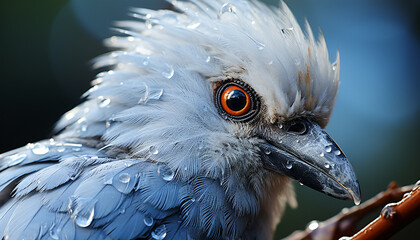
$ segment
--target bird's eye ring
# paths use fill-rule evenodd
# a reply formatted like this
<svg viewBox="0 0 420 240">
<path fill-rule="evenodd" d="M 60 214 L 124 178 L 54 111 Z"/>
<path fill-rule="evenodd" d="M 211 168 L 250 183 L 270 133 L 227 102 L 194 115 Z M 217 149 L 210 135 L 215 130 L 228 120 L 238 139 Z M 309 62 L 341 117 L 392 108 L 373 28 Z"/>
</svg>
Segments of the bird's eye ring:
<svg viewBox="0 0 420 240">
<path fill-rule="evenodd" d="M 259 108 L 259 104 L 258 99 L 254 91 L 248 86 L 241 82 L 237 81 L 230 81 L 219 86 L 216 92 L 216 104 L 219 109 L 220 113 L 224 116 L 234 121 L 245 121 L 249 120 L 257 114 Z"/>
</svg>

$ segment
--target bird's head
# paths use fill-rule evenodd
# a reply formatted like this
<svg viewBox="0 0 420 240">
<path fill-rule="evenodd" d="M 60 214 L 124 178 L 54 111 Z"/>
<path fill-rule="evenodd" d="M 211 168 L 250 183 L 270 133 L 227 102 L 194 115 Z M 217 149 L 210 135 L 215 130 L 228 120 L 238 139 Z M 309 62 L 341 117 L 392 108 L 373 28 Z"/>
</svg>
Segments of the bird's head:
<svg viewBox="0 0 420 240">
<path fill-rule="evenodd" d="M 211 178 L 221 183 L 234 200 L 239 189 L 256 192 L 256 197 L 268 195 L 262 189 L 270 182 L 282 181 L 287 176 L 317 190 L 338 198 L 360 201 L 360 192 L 358 183 L 352 168 L 341 149 L 323 129 L 327 124 L 336 99 L 339 82 L 339 59 L 331 65 L 323 36 L 315 40 L 308 24 L 304 33 L 286 5 L 282 3 L 279 9 L 271 9 L 259 3 L 237 0 L 226 3 L 217 0 L 207 1 L 172 2 L 178 11 L 133 9 L 133 17 L 140 19 L 118 23 L 120 32 L 125 35 L 111 38 L 106 42 L 117 50 L 99 58 L 95 63 L 96 67 L 112 67 L 111 71 L 101 73 L 93 83 L 93 88 L 87 92 L 87 101 L 66 114 L 58 124 L 58 128 L 67 128 L 60 136 L 91 138 L 101 138 L 104 142 L 104 150 L 130 158 L 141 158 L 168 165 L 177 178 L 184 181 L 197 176 Z"/>
</svg>

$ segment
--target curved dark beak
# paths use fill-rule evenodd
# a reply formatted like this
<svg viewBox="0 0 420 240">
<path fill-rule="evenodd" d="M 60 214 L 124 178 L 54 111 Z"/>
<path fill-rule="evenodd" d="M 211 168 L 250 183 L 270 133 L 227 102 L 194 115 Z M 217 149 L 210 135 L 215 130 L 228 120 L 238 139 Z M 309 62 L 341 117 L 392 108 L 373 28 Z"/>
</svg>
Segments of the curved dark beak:
<svg viewBox="0 0 420 240">
<path fill-rule="evenodd" d="M 296 120 L 283 127 L 279 127 L 276 131 L 276 136 L 269 137 L 266 142 L 260 143 L 261 154 L 265 167 L 290 177 L 307 186 L 331 196 L 341 199 L 348 199 L 353 200 L 355 204 L 359 204 L 361 200 L 359 184 L 351 165 L 342 151 L 332 138 L 317 124 L 311 121 L 305 120 Z"/>
</svg>

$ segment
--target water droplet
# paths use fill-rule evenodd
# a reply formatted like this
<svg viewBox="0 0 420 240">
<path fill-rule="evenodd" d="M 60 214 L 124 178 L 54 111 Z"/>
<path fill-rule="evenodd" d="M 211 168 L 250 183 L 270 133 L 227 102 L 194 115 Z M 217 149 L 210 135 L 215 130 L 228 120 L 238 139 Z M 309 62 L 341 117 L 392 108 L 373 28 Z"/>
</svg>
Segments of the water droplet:
<svg viewBox="0 0 420 240">
<path fill-rule="evenodd" d="M 158 168 L 157 173 L 161 176 L 163 180 L 168 181 L 169 181 L 173 180 L 174 176 L 174 172 L 166 165 L 160 165 Z"/>
<path fill-rule="evenodd" d="M 58 151 L 56 152 L 60 152 L 60 153 L 65 151 L 66 149 L 61 143 L 60 146 L 58 146 L 56 150 Z"/>
<path fill-rule="evenodd" d="M 334 62 L 332 65 L 332 70 L 335 71 L 337 67 L 337 62 Z"/>
<path fill-rule="evenodd" d="M 221 7 L 219 11 L 218 17 L 219 17 L 224 14 L 227 13 L 235 13 L 234 6 L 228 2 L 226 3 L 224 3 Z"/>
<path fill-rule="evenodd" d="M 291 34 L 293 31 L 293 27 L 289 27 L 291 28 L 285 28 L 281 29 L 282 34 Z"/>
<path fill-rule="evenodd" d="M 418 189 L 420 186 L 420 180 L 418 180 L 415 184 L 413 188 L 413 191 Z"/>
<path fill-rule="evenodd" d="M 110 107 L 109 106 L 110 102 L 111 104 L 111 99 L 102 97 L 101 95 L 99 98 L 98 96 L 98 104 L 100 108 Z"/>
<path fill-rule="evenodd" d="M 155 155 L 157 155 L 159 152 L 158 148 L 154 146 L 150 146 L 149 149 L 150 154 Z"/>
<path fill-rule="evenodd" d="M 64 116 L 66 120 L 71 120 L 73 117 L 74 119 L 74 117 L 79 110 L 79 108 L 77 107 L 73 109 L 66 113 Z"/>
<path fill-rule="evenodd" d="M 330 167 L 331 166 L 327 163 L 323 166 L 325 166 L 325 168 L 329 169 Z"/>
<path fill-rule="evenodd" d="M 261 50 L 259 51 L 264 50 L 265 46 L 263 43 L 257 43 L 258 50 Z"/>
<path fill-rule="evenodd" d="M 94 215 L 94 207 L 93 207 L 85 214 L 80 214 L 76 215 L 75 219 L 75 223 L 80 227 L 87 227 L 92 223 Z"/>
<path fill-rule="evenodd" d="M 330 146 L 326 146 L 325 149 L 326 152 L 329 153 L 332 151 L 332 147 Z"/>
<path fill-rule="evenodd" d="M 191 202 L 195 202 L 196 200 L 197 199 L 193 198 L 192 197 Z"/>
<path fill-rule="evenodd" d="M 119 176 L 119 178 L 118 178 L 120 182 L 124 183 L 128 183 L 130 180 L 130 175 L 127 173 L 120 173 Z"/>
<path fill-rule="evenodd" d="M 300 59 L 296 58 L 295 60 L 294 58 L 294 62 L 296 66 L 299 66 L 301 63 Z"/>
<path fill-rule="evenodd" d="M 147 20 L 146 19 L 145 24 L 148 29 L 152 29 L 152 27 L 153 27 L 151 22 Z"/>
<path fill-rule="evenodd" d="M 71 147 L 73 151 L 77 152 L 81 150 L 82 144 L 70 143 L 64 143 L 63 146 Z"/>
<path fill-rule="evenodd" d="M 16 154 L 9 156 L 5 158 L 6 162 L 7 163 L 5 165 L 9 166 L 13 166 L 18 164 L 22 162 L 26 159 L 27 155 L 23 153 L 16 153 Z"/>
<path fill-rule="evenodd" d="M 271 154 L 271 150 L 269 149 L 264 149 L 264 153 L 267 155 L 270 155 Z"/>
<path fill-rule="evenodd" d="M 81 126 L 80 129 L 81 132 L 86 132 L 88 127 L 87 124 L 85 124 Z"/>
<path fill-rule="evenodd" d="M 149 65 L 150 60 L 150 56 L 148 56 L 144 58 L 143 61 L 143 65 L 145 66 Z"/>
<path fill-rule="evenodd" d="M 59 239 L 59 235 L 61 231 L 61 228 L 59 227 L 55 227 L 55 224 L 52 224 L 51 228 L 49 230 L 49 234 L 52 239 L 57 240 Z"/>
<path fill-rule="evenodd" d="M 162 240 L 166 237 L 167 233 L 166 227 L 165 225 L 161 225 L 157 227 L 151 234 L 152 238 L 156 240 Z"/>
<path fill-rule="evenodd" d="M 299 138 L 297 141 L 296 139 L 296 143 L 300 143 L 300 142 Z"/>
<path fill-rule="evenodd" d="M 325 154 L 324 153 L 320 153 L 319 155 L 320 157 L 324 157 Z"/>
<path fill-rule="evenodd" d="M 393 207 L 397 205 L 396 203 L 392 203 L 388 204 L 383 208 L 381 212 L 381 216 L 385 218 L 385 219 L 392 220 L 394 219 L 397 213 L 394 209 Z"/>
<path fill-rule="evenodd" d="M 288 169 L 292 169 L 293 166 L 291 162 L 289 161 L 287 161 L 286 164 L 286 168 Z"/>
<path fill-rule="evenodd" d="M 43 155 L 49 152 L 49 148 L 45 145 L 41 143 L 37 143 L 33 145 L 31 145 L 32 150 L 32 154 L 33 153 L 37 155 Z"/>
<path fill-rule="evenodd" d="M 252 20 L 251 23 L 253 25 L 257 22 L 254 20 Z"/>
<path fill-rule="evenodd" d="M 316 230 L 319 226 L 319 222 L 314 220 L 310 222 L 309 223 L 307 226 L 308 229 L 312 231 Z"/>
<path fill-rule="evenodd" d="M 147 226 L 152 226 L 154 221 L 152 217 L 148 216 L 145 216 L 144 220 L 144 224 Z"/>
<path fill-rule="evenodd" d="M 167 64 L 168 68 L 167 70 L 162 72 L 162 76 L 163 76 L 168 79 L 171 79 L 174 75 L 174 70 L 172 66 L 168 65 Z"/>
<path fill-rule="evenodd" d="M 299 183 L 300 186 L 304 186 L 304 184 L 300 182 Z"/>
<path fill-rule="evenodd" d="M 131 173 L 124 172 L 122 173 L 114 175 L 112 174 L 105 176 L 104 181 L 104 183 L 109 185 L 111 184 L 120 192 L 126 194 L 130 193 L 133 189 L 136 183 L 136 176 L 129 174 Z"/>
<path fill-rule="evenodd" d="M 268 62 L 268 65 L 272 65 L 273 64 L 273 60 L 272 60 Z"/>
<path fill-rule="evenodd" d="M 201 24 L 202 23 L 198 22 L 196 23 L 192 23 L 187 26 L 187 28 L 191 29 L 195 29 L 199 27 Z"/>
<path fill-rule="evenodd" d="M 207 56 L 206 60 L 204 61 L 207 63 L 209 63 L 211 60 L 211 56 Z"/>
<path fill-rule="evenodd" d="M 341 151 L 340 150 L 336 150 L 335 152 L 334 150 L 334 154 L 338 156 L 339 155 L 341 155 Z"/>
<path fill-rule="evenodd" d="M 163 94 L 164 91 L 163 88 L 160 88 L 156 89 L 150 89 L 149 93 L 148 100 L 159 100 Z"/>
<path fill-rule="evenodd" d="M 281 124 L 279 126 L 280 129 L 283 129 L 284 126 Z"/>
</svg>

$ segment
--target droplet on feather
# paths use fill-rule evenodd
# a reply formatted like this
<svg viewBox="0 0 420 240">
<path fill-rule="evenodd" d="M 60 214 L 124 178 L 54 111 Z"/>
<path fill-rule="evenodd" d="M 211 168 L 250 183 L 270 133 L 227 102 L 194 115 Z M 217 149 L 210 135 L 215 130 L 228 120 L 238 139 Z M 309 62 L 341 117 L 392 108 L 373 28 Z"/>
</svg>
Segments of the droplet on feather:
<svg viewBox="0 0 420 240">
<path fill-rule="evenodd" d="M 168 69 L 162 72 L 162 76 L 163 76 L 168 79 L 171 79 L 174 75 L 174 70 L 172 66 L 168 65 L 167 64 Z"/>
<path fill-rule="evenodd" d="M 152 226 L 154 221 L 152 217 L 148 216 L 145 216 L 144 221 L 143 221 L 146 226 Z"/>
<path fill-rule="evenodd" d="M 154 146 L 150 146 L 149 149 L 149 153 L 153 155 L 157 155 L 159 152 L 158 148 Z"/>
<path fill-rule="evenodd" d="M 192 23 L 187 26 L 188 29 L 196 29 L 197 28 L 202 24 L 199 22 L 195 23 Z"/>
<path fill-rule="evenodd" d="M 57 152 L 61 152 L 60 153 L 65 151 L 67 149 L 62 145 L 60 146 L 58 146 L 57 150 L 56 148 Z"/>
<path fill-rule="evenodd" d="M 78 111 L 79 113 L 79 108 L 77 107 L 67 112 L 64 116 L 66 120 L 71 120 L 75 116 Z"/>
<path fill-rule="evenodd" d="M 88 128 L 87 124 L 83 124 L 80 128 L 81 133 L 82 132 L 86 132 Z"/>
<path fill-rule="evenodd" d="M 163 180 L 168 181 L 169 181 L 173 180 L 174 176 L 174 172 L 167 166 L 165 165 L 161 165 L 159 166 L 157 171 L 160 176 L 161 176 Z"/>
<path fill-rule="evenodd" d="M 330 146 L 326 146 L 325 149 L 326 152 L 329 153 L 332 151 L 332 147 Z"/>
<path fill-rule="evenodd" d="M 150 57 L 148 56 L 144 58 L 143 61 L 143 65 L 145 66 L 149 65 L 150 59 Z"/>
<path fill-rule="evenodd" d="M 165 225 L 161 225 L 157 227 L 151 234 L 152 238 L 156 240 L 162 240 L 166 237 L 167 233 L 166 227 Z"/>
<path fill-rule="evenodd" d="M 126 194 L 130 193 L 133 189 L 135 185 L 136 181 L 137 178 L 129 173 L 125 172 L 124 172 L 114 175 L 110 174 L 110 175 L 105 177 L 104 179 L 104 183 L 109 185 L 111 184 L 120 192 Z"/>
<path fill-rule="evenodd" d="M 78 152 L 81 150 L 82 146 L 82 144 L 72 143 L 64 143 L 63 146 L 70 147 L 73 151 Z"/>
<path fill-rule="evenodd" d="M 332 65 L 332 70 L 335 71 L 337 67 L 337 62 L 334 62 Z"/>
<path fill-rule="evenodd" d="M 338 156 L 339 155 L 341 155 L 341 151 L 340 150 L 336 150 L 335 152 L 334 150 L 334 154 Z"/>
<path fill-rule="evenodd" d="M 227 2 L 223 4 L 220 9 L 218 14 L 218 18 L 220 18 L 223 14 L 228 13 L 232 13 L 236 14 L 235 11 L 235 9 L 233 5 L 228 2 Z"/>
<path fill-rule="evenodd" d="M 6 161 L 5 165 L 9 166 L 13 166 L 19 164 L 25 160 L 27 156 L 26 154 L 22 153 L 16 153 L 16 154 L 9 156 L 5 158 Z"/>
<path fill-rule="evenodd" d="M 37 143 L 30 146 L 31 149 L 32 147 L 32 153 L 34 153 L 36 155 L 43 155 L 49 152 L 49 148 L 45 145 L 41 143 Z"/>
<path fill-rule="evenodd" d="M 75 219 L 75 223 L 80 227 L 87 227 L 92 223 L 94 215 L 94 207 L 91 207 L 89 211 L 84 214 L 80 214 L 76 215 Z"/>
<path fill-rule="evenodd" d="M 111 99 L 109 98 L 104 97 L 100 96 L 99 98 L 98 96 L 98 104 L 100 108 L 110 107 L 109 106 L 110 102 L 111 104 Z"/>
<path fill-rule="evenodd" d="M 127 173 L 121 173 L 118 178 L 121 183 L 128 183 L 130 180 L 130 175 Z"/>
</svg>

